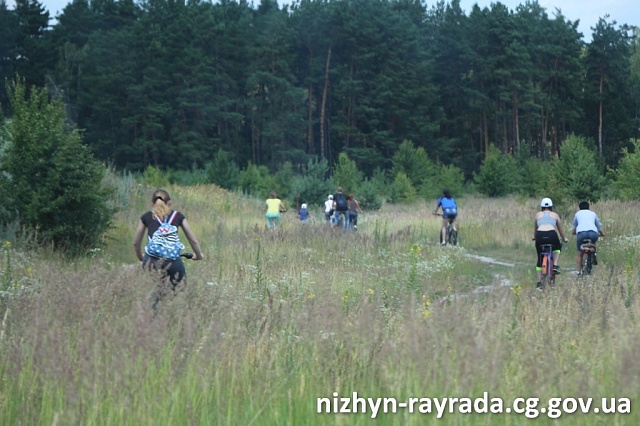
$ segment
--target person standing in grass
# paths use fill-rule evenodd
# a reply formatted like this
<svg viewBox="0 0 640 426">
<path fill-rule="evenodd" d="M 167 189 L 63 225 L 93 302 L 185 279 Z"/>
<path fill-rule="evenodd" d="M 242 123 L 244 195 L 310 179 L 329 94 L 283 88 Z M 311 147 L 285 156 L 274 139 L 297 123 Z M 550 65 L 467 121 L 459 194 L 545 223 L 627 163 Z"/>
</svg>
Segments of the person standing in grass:
<svg viewBox="0 0 640 426">
<path fill-rule="evenodd" d="M 457 229 L 455 224 L 455 220 L 457 217 L 457 205 L 455 199 L 451 195 L 449 189 L 443 189 L 443 195 L 438 201 L 436 208 L 433 212 L 434 215 L 437 214 L 439 208 L 442 208 L 443 213 L 442 214 L 441 245 L 446 245 L 446 232 L 447 224 L 451 219 L 451 225 L 456 233 Z"/>
<path fill-rule="evenodd" d="M 280 220 L 280 213 L 286 211 L 286 209 L 284 205 L 280 199 L 278 199 L 276 194 L 273 190 L 266 201 L 266 208 L 265 206 L 266 214 L 266 221 L 268 229 L 273 229 L 279 226 Z"/>
<path fill-rule="evenodd" d="M 600 236 L 604 236 L 602 229 L 602 225 L 596 213 L 590 210 L 590 205 L 586 200 L 579 203 L 579 210 L 575 215 L 572 223 L 573 227 L 572 233 L 576 235 L 577 251 L 576 263 L 577 269 L 577 275 L 581 274 L 584 251 L 580 249 L 586 239 L 590 239 L 594 245 Z M 597 265 L 597 251 L 594 255 L 594 265 Z"/>
<path fill-rule="evenodd" d="M 153 252 L 148 243 L 143 253 L 141 243 L 146 230 L 149 240 L 151 240 L 155 233 L 163 226 L 163 222 L 177 228 L 181 227 L 190 244 L 194 254 L 192 260 L 204 260 L 198 240 L 189 225 L 186 218 L 182 213 L 172 210 L 172 201 L 168 192 L 164 190 L 156 190 L 152 196 L 152 209 L 141 216 L 135 232 L 133 244 L 136 256 L 142 263 L 143 269 L 161 272 L 161 286 L 152 295 L 154 310 L 166 291 L 166 278 L 169 277 L 170 291 L 175 291 L 176 287 L 186 279 L 186 271 L 179 253 L 169 256 L 159 256 Z M 181 243 L 180 247 L 184 247 Z"/>
<path fill-rule="evenodd" d="M 558 234 L 565 243 L 567 242 L 559 215 L 553 212 L 553 204 L 551 198 L 543 198 L 540 205 L 541 211 L 536 214 L 534 221 L 534 237 L 537 254 L 537 262 L 536 266 L 537 276 L 537 288 L 541 288 L 542 268 L 541 257 L 542 249 L 542 245 L 551 244 L 553 252 L 553 270 L 556 275 L 560 274 L 559 262 L 559 258 L 562 246 Z"/>
</svg>

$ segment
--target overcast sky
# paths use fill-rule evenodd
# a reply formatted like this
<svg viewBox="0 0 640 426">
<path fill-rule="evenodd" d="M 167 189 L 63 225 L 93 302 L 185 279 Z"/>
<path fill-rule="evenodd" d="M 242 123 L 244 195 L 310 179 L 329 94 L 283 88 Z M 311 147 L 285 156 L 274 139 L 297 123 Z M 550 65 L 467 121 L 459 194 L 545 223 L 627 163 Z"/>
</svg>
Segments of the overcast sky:
<svg viewBox="0 0 640 426">
<path fill-rule="evenodd" d="M 640 26 L 640 5 L 638 0 L 538 0 L 539 4 L 545 8 L 549 17 L 553 19 L 554 9 L 560 9 L 565 18 L 572 21 L 580 20 L 579 31 L 583 33 L 585 41 L 591 41 L 591 27 L 595 26 L 599 18 L 609 14 L 610 22 L 614 20 L 619 24 L 625 24 Z M 52 17 L 58 15 L 71 0 L 40 0 L 49 11 Z M 481 7 L 487 7 L 496 2 L 491 0 L 461 0 L 461 6 L 464 11 L 468 15 L 472 6 L 477 3 Z M 519 5 L 525 3 L 525 0 L 503 0 L 500 2 L 513 11 Z M 435 4 L 437 0 L 427 1 L 427 6 L 430 7 Z M 279 4 L 289 4 L 291 0 L 279 0 Z M 9 7 L 13 8 L 14 0 L 8 0 Z M 254 0 L 255 4 L 259 4 L 259 0 Z"/>
</svg>

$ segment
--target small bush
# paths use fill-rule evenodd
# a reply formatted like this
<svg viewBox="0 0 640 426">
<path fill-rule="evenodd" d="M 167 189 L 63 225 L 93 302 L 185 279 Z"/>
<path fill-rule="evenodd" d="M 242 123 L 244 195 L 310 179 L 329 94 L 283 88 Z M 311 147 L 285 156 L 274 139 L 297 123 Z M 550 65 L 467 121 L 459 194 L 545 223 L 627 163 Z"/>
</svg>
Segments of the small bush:
<svg viewBox="0 0 640 426">
<path fill-rule="evenodd" d="M 622 151 L 622 157 L 617 169 L 609 169 L 614 181 L 613 185 L 615 190 L 615 195 L 622 200 L 636 200 L 640 199 L 640 140 L 631 140 L 633 148 L 631 153 L 626 147 Z"/>
<path fill-rule="evenodd" d="M 409 203 L 415 201 L 417 197 L 417 193 L 410 180 L 405 173 L 401 172 L 396 175 L 391 187 L 389 198 L 390 203 L 401 203 L 405 202 Z"/>
<path fill-rule="evenodd" d="M 517 161 L 510 155 L 501 153 L 497 148 L 492 146 L 484 161 L 479 173 L 475 176 L 476 188 L 481 193 L 493 197 L 499 197 L 514 193 L 520 185 L 519 184 L 521 178 L 519 173 Z"/>
</svg>

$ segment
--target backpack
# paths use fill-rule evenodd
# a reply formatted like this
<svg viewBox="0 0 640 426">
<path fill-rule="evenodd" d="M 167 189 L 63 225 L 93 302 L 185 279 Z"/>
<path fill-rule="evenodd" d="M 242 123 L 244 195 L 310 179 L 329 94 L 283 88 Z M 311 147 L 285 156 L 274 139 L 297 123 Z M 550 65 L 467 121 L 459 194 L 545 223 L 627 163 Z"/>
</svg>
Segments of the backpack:
<svg viewBox="0 0 640 426">
<path fill-rule="evenodd" d="M 173 221 L 178 212 L 174 211 L 170 216 L 165 216 L 165 220 L 163 221 L 156 217 L 161 226 L 153 234 L 150 238 L 145 248 L 145 252 L 150 256 L 172 260 L 178 259 L 180 256 L 180 251 L 186 247 L 180 242 L 178 234 L 178 228 L 172 224 Z"/>
<path fill-rule="evenodd" d="M 338 193 L 335 197 L 336 205 L 336 210 L 341 211 L 346 211 L 348 208 L 347 204 L 347 200 L 345 194 Z"/>
</svg>

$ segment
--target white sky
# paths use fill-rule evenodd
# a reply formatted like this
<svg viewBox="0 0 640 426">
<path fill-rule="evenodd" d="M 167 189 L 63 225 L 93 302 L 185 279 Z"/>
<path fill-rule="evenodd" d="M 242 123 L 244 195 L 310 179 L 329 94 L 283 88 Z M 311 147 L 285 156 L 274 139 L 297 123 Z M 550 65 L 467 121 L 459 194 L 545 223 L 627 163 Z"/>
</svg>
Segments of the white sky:
<svg viewBox="0 0 640 426">
<path fill-rule="evenodd" d="M 556 8 L 560 9 L 565 18 L 572 21 L 581 20 L 578 28 L 583 34 L 585 41 L 591 41 L 591 27 L 595 26 L 599 18 L 609 13 L 610 17 L 609 22 L 614 20 L 619 24 L 625 24 L 640 26 L 640 5 L 638 0 L 538 0 L 539 4 L 545 8 L 550 18 L 552 18 Z M 52 17 L 58 15 L 71 0 L 40 0 L 49 11 Z M 464 11 L 468 15 L 473 5 L 477 3 L 481 7 L 489 7 L 496 0 L 461 0 L 461 6 Z M 519 4 L 524 4 L 526 0 L 503 0 L 500 2 L 513 11 Z M 438 0 L 427 0 L 427 5 L 429 9 Z M 14 7 L 14 0 L 8 0 L 9 9 Z M 280 4 L 289 4 L 291 0 L 279 0 Z M 254 4 L 258 4 L 260 0 L 254 0 Z"/>
</svg>

